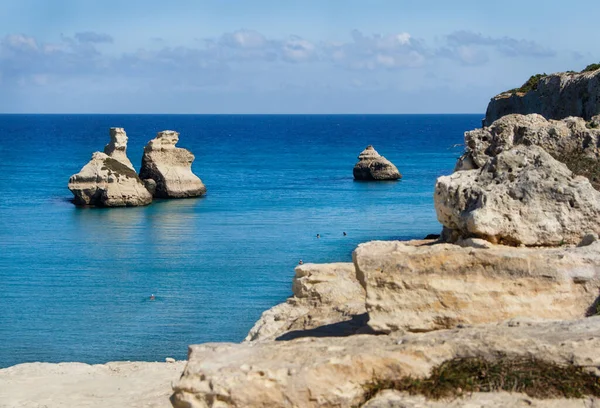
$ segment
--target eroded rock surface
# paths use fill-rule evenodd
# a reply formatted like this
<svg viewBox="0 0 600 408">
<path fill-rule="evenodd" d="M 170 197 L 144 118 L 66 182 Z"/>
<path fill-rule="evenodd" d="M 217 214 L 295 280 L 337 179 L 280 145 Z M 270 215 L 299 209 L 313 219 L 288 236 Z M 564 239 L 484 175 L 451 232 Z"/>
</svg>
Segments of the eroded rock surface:
<svg viewBox="0 0 600 408">
<path fill-rule="evenodd" d="M 74 195 L 74 204 L 84 206 L 118 207 L 125 206 L 141 206 L 151 203 L 152 197 L 134 170 L 121 162 L 101 152 L 95 152 L 90 162 L 83 167 L 80 172 L 70 177 L 68 188 Z"/>
<path fill-rule="evenodd" d="M 189 360 L 180 381 L 174 385 L 173 406 L 177 408 L 278 407 L 324 407 L 349 408 L 364 403 L 365 391 L 364 387 L 375 379 L 388 380 L 409 376 L 418 378 L 427 377 L 435 366 L 456 358 L 476 357 L 492 361 L 501 356 L 535 358 L 553 363 L 582 367 L 595 375 L 600 375 L 600 355 L 597 351 L 600 346 L 600 316 L 580 320 L 557 322 L 533 322 L 520 319 L 498 324 L 432 332 L 423 334 L 388 335 L 382 336 L 357 335 L 341 338 L 307 338 L 286 342 L 268 342 L 233 344 L 210 344 L 190 346 Z"/>
<path fill-rule="evenodd" d="M 355 166 L 353 170 L 354 178 L 357 180 L 371 181 L 369 180 L 396 180 L 401 178 L 402 176 L 394 164 L 381 155 L 370 145 L 358 156 L 359 161 Z"/>
<path fill-rule="evenodd" d="M 178 198 L 197 197 L 206 193 L 206 188 L 200 179 L 192 172 L 191 167 L 195 157 L 191 152 L 185 149 L 176 147 L 179 137 L 179 133 L 172 131 L 162 131 L 157 134 L 156 138 L 152 140 L 145 146 L 140 173 L 140 178 L 144 180 L 149 189 L 154 190 L 154 196 L 161 198 Z"/>
<path fill-rule="evenodd" d="M 249 332 L 246 341 L 270 340 L 280 339 L 285 340 L 300 337 L 341 336 L 353 334 L 366 326 L 365 291 L 356 278 L 355 269 L 353 263 L 335 263 L 333 264 L 306 264 L 296 267 L 292 289 L 294 294 L 286 302 L 278 305 L 264 312 L 259 320 Z"/>
<path fill-rule="evenodd" d="M 452 175 L 438 178 L 435 189 L 435 206 L 438 219 L 445 227 L 445 239 L 452 241 L 461 238 L 480 237 L 495 243 L 505 243 L 513 245 L 542 246 L 555 246 L 565 244 L 577 244 L 586 232 L 600 232 L 600 193 L 593 188 L 588 179 L 576 176 L 564 165 L 537 146 L 519 145 L 490 159 L 481 169 L 456 172 Z"/>
<path fill-rule="evenodd" d="M 353 254 L 359 280 L 366 289 L 366 307 L 369 317 L 368 325 L 377 332 L 405 331 L 423 332 L 454 327 L 458 325 L 496 322 L 519 316 L 552 319 L 573 319 L 583 317 L 590 313 L 600 293 L 600 242 L 594 242 L 583 248 L 516 248 L 496 245 L 480 240 L 467 240 L 463 246 L 420 241 L 377 241 L 359 245 Z"/>
<path fill-rule="evenodd" d="M 596 408 L 599 400 L 592 397 L 581 399 L 549 399 L 542 400 L 530 397 L 524 394 L 503 392 L 487 393 L 478 392 L 467 395 L 460 398 L 447 399 L 438 401 L 429 400 L 422 396 L 416 395 L 412 395 L 389 390 L 385 390 L 360 408 L 509 408 Z"/>
<path fill-rule="evenodd" d="M 547 76 L 539 81 L 537 88 L 526 93 L 515 93 L 505 92 L 491 99 L 487 109 L 484 125 L 488 126 L 501 117 L 511 114 L 524 114 L 539 113 L 547 119 L 561 119 L 571 116 L 581 117 L 588 121 L 594 116 L 600 114 L 600 70 L 582 73 L 558 73 Z"/>
<path fill-rule="evenodd" d="M 122 163 L 133 170 L 134 168 L 126 153 L 128 138 L 124 129 L 122 128 L 110 128 L 109 135 L 110 133 L 110 142 L 106 145 L 104 149 L 104 153 L 110 157 Z"/>
</svg>

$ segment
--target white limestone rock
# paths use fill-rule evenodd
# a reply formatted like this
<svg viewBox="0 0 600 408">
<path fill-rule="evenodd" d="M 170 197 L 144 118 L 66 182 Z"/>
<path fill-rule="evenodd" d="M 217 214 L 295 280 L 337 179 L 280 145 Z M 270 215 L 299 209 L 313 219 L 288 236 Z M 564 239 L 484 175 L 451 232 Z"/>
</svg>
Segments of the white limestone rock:
<svg viewBox="0 0 600 408">
<path fill-rule="evenodd" d="M 568 155 L 578 155 L 600 163 L 600 127 L 594 128 L 593 122 L 587 123 L 583 118 L 571 117 L 561 120 L 547 120 L 539 114 L 521 115 L 513 114 L 502 117 L 488 127 L 465 132 L 465 153 L 459 160 L 455 170 L 468 170 L 482 167 L 492 158 L 505 151 L 509 150 L 516 145 L 539 146 L 554 157 L 559 159 Z"/>
<path fill-rule="evenodd" d="M 200 179 L 192 172 L 191 167 L 195 157 L 190 151 L 175 146 L 179 139 L 179 133 L 167 130 L 158 133 L 156 137 L 145 146 L 140 173 L 140 177 L 150 189 L 154 189 L 153 197 L 164 198 L 182 198 L 203 196 L 206 192 L 206 188 Z"/>
<path fill-rule="evenodd" d="M 424 332 L 467 325 L 497 322 L 516 317 L 555 319 L 576 319 L 594 313 L 594 304 L 600 293 L 600 242 L 594 242 L 585 247 L 543 248 L 518 248 L 489 244 L 484 246 L 475 240 L 463 241 L 459 245 L 435 243 L 431 241 L 376 241 L 359 245 L 353 254 L 358 279 L 366 290 L 366 309 L 369 316 L 368 324 L 374 331 L 388 333 L 396 331 Z"/>
<path fill-rule="evenodd" d="M 356 180 L 370 181 L 375 180 L 399 180 L 402 176 L 394 164 L 381 155 L 370 145 L 358 156 L 359 161 L 355 166 L 353 170 L 353 175 Z"/>
<path fill-rule="evenodd" d="M 207 344 L 190 346 L 187 365 L 180 380 L 174 384 L 174 393 L 171 398 L 174 408 L 292 407 L 301 408 L 348 408 L 358 406 L 365 402 L 365 386 L 375 379 L 383 381 L 406 377 L 421 378 L 429 376 L 433 368 L 449 360 L 474 357 L 492 361 L 502 356 L 513 358 L 533 358 L 551 363 L 581 367 L 596 376 L 600 375 L 600 335 L 600 316 L 580 320 L 557 322 L 538 322 L 518 319 L 503 323 L 420 334 L 394 334 L 381 336 L 359 335 L 340 338 L 306 338 L 292 341 L 233 344 Z M 506 399 L 507 407 L 515 399 L 511 397 Z M 579 400 L 582 404 L 591 399 Z"/>
<path fill-rule="evenodd" d="M 503 152 L 492 158 L 480 169 L 455 172 L 451 175 L 438 178 L 435 189 L 435 206 L 438 220 L 445 226 L 445 239 L 450 241 L 472 237 L 483 238 L 491 242 L 531 246 L 553 246 L 579 243 L 585 233 L 600 232 L 600 192 L 596 191 L 585 177 L 575 176 L 564 164 L 560 163 L 538 146 L 517 145 L 510 150 Z"/>
<path fill-rule="evenodd" d="M 281 339 L 288 339 L 307 336 L 340 336 L 354 334 L 366 327 L 365 291 L 357 280 L 354 265 L 350 263 L 336 263 L 332 264 L 306 264 L 296 267 L 292 289 L 294 294 L 286 302 L 278 305 L 264 312 L 259 320 L 250 331 L 245 341 L 259 341 Z"/>
<path fill-rule="evenodd" d="M 122 163 L 133 170 L 134 168 L 126 153 L 128 138 L 124 129 L 122 128 L 110 128 L 109 135 L 110 133 L 110 142 L 106 145 L 104 149 L 104 153 L 110 157 Z"/>
<path fill-rule="evenodd" d="M 152 203 L 152 197 L 133 169 L 124 164 L 120 161 L 110 157 L 104 153 L 95 151 L 90 162 L 83 167 L 80 172 L 72 176 L 67 186 L 74 196 L 74 204 L 82 206 L 116 207 L 129 206 L 142 206 Z"/>
</svg>

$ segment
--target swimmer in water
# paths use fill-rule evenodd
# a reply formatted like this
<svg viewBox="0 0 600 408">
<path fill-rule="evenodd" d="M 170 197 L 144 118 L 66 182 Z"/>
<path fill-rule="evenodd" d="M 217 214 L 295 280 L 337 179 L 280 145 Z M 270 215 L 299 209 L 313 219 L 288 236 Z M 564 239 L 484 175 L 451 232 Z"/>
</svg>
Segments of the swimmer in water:
<svg viewBox="0 0 600 408">
<path fill-rule="evenodd" d="M 320 234 L 318 234 L 317 233 L 316 238 L 320 238 Z"/>
<path fill-rule="evenodd" d="M 343 236 L 347 236 L 347 233 L 345 232 L 343 232 Z"/>
<path fill-rule="evenodd" d="M 153 294 L 151 294 L 150 299 L 152 301 L 156 300 L 155 299 L 155 295 Z"/>
<path fill-rule="evenodd" d="M 300 259 L 298 264 L 301 265 L 303 264 L 303 261 L 304 260 Z"/>
</svg>

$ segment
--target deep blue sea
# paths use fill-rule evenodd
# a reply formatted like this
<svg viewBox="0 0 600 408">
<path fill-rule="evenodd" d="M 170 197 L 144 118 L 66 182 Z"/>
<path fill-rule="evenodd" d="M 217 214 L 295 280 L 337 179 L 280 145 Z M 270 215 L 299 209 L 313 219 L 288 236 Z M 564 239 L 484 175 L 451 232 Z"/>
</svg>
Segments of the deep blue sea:
<svg viewBox="0 0 600 408">
<path fill-rule="evenodd" d="M 285 300 L 291 293 L 291 282 L 298 259 L 308 262 L 351 261 L 351 252 L 358 243 L 375 240 L 420 238 L 440 231 L 433 205 L 433 190 L 436 177 L 450 173 L 462 149 L 463 132 L 480 126 L 482 115 L 0 115 L 0 367 L 35 361 L 53 362 L 72 361 L 95 363 L 119 360 L 163 361 L 166 356 L 185 360 L 188 344 L 222 341 L 240 342 L 264 310 Z M 172 129 L 181 133 L 178 146 L 188 148 L 197 156 L 192 168 L 209 189 L 205 198 L 162 201 L 140 208 L 94 209 L 75 208 L 66 181 L 109 141 L 108 127 L 124 127 L 129 137 L 128 156 L 139 167 L 143 147 L 159 130 Z M 358 155 L 370 143 L 405 175 L 401 182 L 355 183 L 351 174 Z"/>
</svg>

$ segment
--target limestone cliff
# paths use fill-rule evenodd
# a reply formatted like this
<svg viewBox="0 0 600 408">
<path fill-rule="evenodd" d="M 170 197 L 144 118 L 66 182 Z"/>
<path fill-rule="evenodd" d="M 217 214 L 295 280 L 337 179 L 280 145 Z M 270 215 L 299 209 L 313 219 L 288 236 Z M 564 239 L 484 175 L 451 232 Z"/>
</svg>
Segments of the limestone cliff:
<svg viewBox="0 0 600 408">
<path fill-rule="evenodd" d="M 580 73 L 568 72 L 536 77 L 532 77 L 530 84 L 519 89 L 502 93 L 491 99 L 487 109 L 484 125 L 488 126 L 498 119 L 509 114 L 528 114 L 537 113 L 548 119 L 561 119 L 571 116 L 576 116 L 589 120 L 594 116 L 600 114 L 600 69 Z"/>
</svg>

